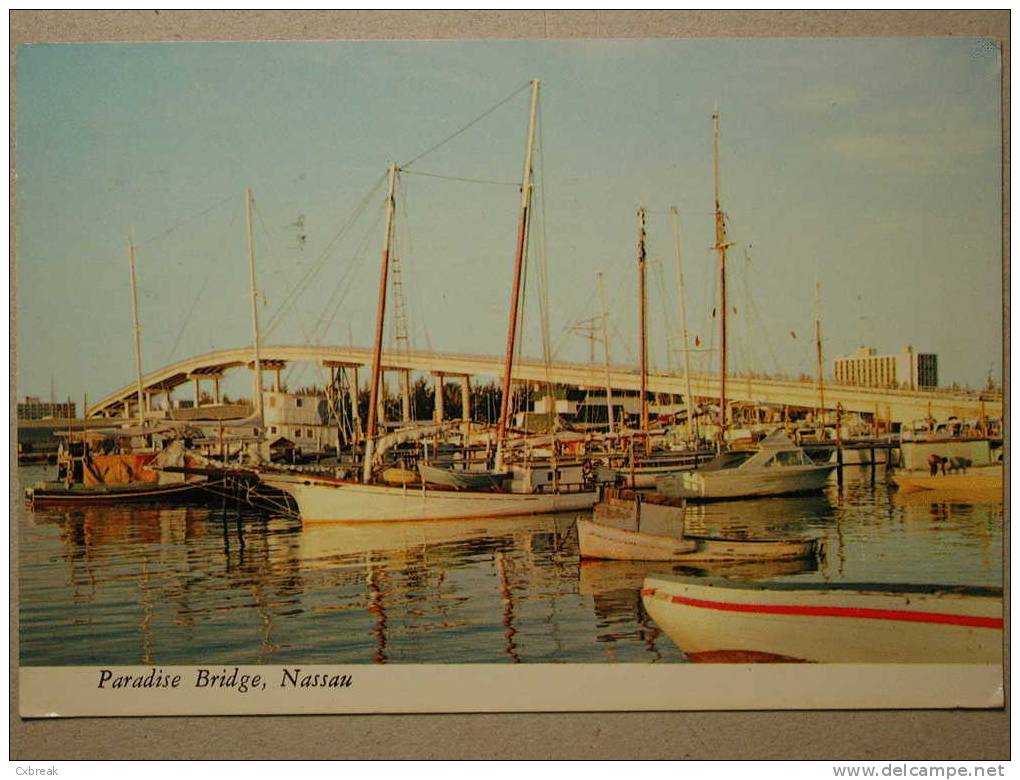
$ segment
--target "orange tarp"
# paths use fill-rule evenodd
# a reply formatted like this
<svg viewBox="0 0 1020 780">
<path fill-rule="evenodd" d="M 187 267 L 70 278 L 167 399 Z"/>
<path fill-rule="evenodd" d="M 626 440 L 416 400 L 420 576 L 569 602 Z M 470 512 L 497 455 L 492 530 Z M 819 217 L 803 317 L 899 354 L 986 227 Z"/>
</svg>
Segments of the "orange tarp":
<svg viewBox="0 0 1020 780">
<path fill-rule="evenodd" d="M 88 487 L 103 485 L 120 485 L 141 482 L 158 482 L 158 476 L 157 472 L 144 468 L 154 458 L 154 454 L 113 454 L 111 455 L 94 455 L 87 461 L 84 477 L 84 485 Z"/>
</svg>

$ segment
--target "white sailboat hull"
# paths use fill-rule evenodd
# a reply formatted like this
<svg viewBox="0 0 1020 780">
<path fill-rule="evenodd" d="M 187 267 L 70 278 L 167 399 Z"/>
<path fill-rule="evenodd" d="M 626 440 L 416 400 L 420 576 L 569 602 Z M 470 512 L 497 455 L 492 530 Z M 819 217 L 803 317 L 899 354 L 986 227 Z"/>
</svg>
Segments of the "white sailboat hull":
<svg viewBox="0 0 1020 780">
<path fill-rule="evenodd" d="M 1002 662 L 1003 620 L 1001 590 L 985 589 L 863 585 L 788 587 L 717 581 L 714 585 L 678 577 L 651 575 L 646 579 L 641 593 L 649 615 L 687 656 L 697 658 L 699 654 L 751 653 L 767 659 L 839 663 L 952 663 L 997 664 Z"/>
<path fill-rule="evenodd" d="M 544 514 L 591 509 L 598 497 L 595 491 L 560 493 L 536 493 L 524 494 L 423 489 L 419 487 L 400 487 L 364 484 L 297 475 L 262 475 L 264 484 L 287 492 L 293 497 L 303 522 L 402 522 L 420 520 L 455 520 Z"/>
</svg>

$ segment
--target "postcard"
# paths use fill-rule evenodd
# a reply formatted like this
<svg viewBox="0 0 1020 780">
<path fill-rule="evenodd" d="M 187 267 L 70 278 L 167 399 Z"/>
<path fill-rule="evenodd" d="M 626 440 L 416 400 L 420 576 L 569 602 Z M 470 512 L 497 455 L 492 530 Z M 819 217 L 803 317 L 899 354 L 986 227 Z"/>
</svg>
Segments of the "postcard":
<svg viewBox="0 0 1020 780">
<path fill-rule="evenodd" d="M 18 467 L 10 477 L 17 528 L 19 703 L 21 716 L 1001 707 L 1003 703 L 1004 463 L 1008 458 L 1004 410 L 1002 50 L 994 39 L 951 37 L 104 43 L 22 45 L 15 50 L 14 215 Z"/>
</svg>

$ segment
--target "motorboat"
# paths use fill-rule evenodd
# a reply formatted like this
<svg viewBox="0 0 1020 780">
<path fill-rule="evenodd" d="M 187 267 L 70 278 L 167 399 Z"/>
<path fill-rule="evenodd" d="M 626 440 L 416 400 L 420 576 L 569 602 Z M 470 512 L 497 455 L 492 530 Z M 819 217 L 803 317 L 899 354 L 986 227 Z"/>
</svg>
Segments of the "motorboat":
<svg viewBox="0 0 1020 780">
<path fill-rule="evenodd" d="M 661 479 L 656 482 L 656 491 L 667 496 L 692 499 L 720 499 L 746 497 L 771 496 L 820 491 L 837 465 L 833 463 L 817 464 L 781 430 L 776 430 L 761 441 L 757 449 L 724 451 L 709 463 L 696 470 Z"/>
</svg>

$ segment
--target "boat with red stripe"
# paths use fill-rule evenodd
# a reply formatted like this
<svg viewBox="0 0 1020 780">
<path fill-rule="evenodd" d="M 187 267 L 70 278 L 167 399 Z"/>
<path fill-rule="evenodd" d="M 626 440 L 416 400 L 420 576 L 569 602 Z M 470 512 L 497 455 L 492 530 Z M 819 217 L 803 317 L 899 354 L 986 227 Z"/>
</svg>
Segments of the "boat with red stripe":
<svg viewBox="0 0 1020 780">
<path fill-rule="evenodd" d="M 721 655 L 773 657 L 808 662 L 849 663 L 949 663 L 1002 664 L 1003 623 L 1002 588 L 992 587 L 871 583 L 749 582 L 655 574 L 645 579 L 641 594 L 648 614 L 691 660 Z"/>
</svg>

